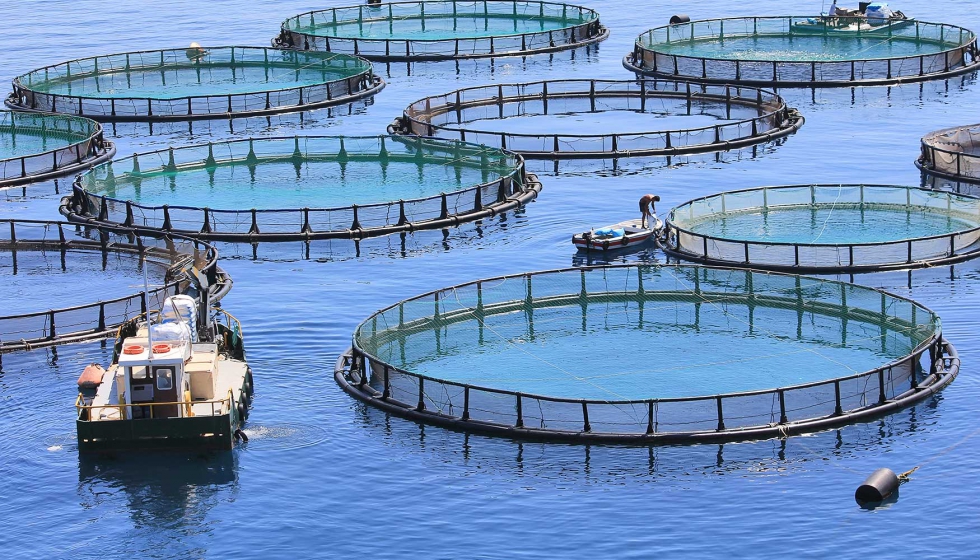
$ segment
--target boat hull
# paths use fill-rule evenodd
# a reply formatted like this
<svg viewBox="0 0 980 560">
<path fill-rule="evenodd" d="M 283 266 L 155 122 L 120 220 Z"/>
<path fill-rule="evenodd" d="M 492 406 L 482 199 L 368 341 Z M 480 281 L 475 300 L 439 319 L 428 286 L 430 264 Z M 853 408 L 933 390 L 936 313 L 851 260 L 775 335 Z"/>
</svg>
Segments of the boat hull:
<svg viewBox="0 0 980 560">
<path fill-rule="evenodd" d="M 585 232 L 573 235 L 572 241 L 574 246 L 582 251 L 593 252 L 607 252 L 638 248 L 653 239 L 657 231 L 663 226 L 659 218 L 653 217 L 653 229 L 640 227 L 640 222 L 636 220 L 629 220 L 606 227 L 616 229 L 620 228 L 624 230 L 624 236 L 607 239 L 596 239 L 591 237 L 591 232 Z"/>
<path fill-rule="evenodd" d="M 622 237 L 609 240 L 586 240 L 582 234 L 578 234 L 573 237 L 573 243 L 579 250 L 588 251 L 597 251 L 604 252 L 628 249 L 634 249 L 650 241 L 653 237 L 653 231 L 647 231 L 646 233 L 638 234 L 627 234 Z"/>
<path fill-rule="evenodd" d="M 140 449 L 175 449 L 199 451 L 216 450 L 230 450 L 234 443 L 234 433 L 240 426 L 236 411 L 220 416 L 103 421 L 95 422 L 78 419 L 76 423 L 79 452 L 101 452 Z"/>
<path fill-rule="evenodd" d="M 77 444 L 79 453 L 96 453 L 129 450 L 143 450 L 160 449 L 190 451 L 216 451 L 233 449 L 237 433 L 244 425 L 252 398 L 253 390 L 251 371 L 242 363 L 245 368 L 240 388 L 232 393 L 237 396 L 224 414 L 166 418 L 118 419 L 94 421 L 87 418 L 87 409 L 81 409 L 76 420 Z"/>
</svg>

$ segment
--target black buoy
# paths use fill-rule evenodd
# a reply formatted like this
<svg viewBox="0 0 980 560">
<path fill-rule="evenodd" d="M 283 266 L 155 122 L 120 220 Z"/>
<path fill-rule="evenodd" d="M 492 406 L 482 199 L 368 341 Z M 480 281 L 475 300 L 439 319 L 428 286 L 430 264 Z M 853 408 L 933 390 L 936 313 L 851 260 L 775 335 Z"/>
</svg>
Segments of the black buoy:
<svg viewBox="0 0 980 560">
<path fill-rule="evenodd" d="M 670 24 L 673 25 L 690 22 L 690 17 L 686 15 L 682 14 L 672 15 L 669 21 Z"/>
<path fill-rule="evenodd" d="M 882 468 L 873 472 L 857 489 L 855 493 L 855 500 L 860 504 L 880 502 L 886 499 L 894 493 L 898 488 L 900 484 L 900 479 L 898 475 L 891 470 L 886 468 Z"/>
</svg>

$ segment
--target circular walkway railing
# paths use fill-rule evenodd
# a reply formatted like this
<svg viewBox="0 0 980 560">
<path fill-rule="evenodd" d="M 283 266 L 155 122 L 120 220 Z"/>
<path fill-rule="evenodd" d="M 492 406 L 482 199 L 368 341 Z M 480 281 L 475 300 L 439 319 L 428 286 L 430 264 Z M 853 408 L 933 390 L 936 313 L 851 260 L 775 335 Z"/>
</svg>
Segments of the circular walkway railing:
<svg viewBox="0 0 980 560">
<path fill-rule="evenodd" d="M 746 87 L 701 85 L 665 80 L 632 81 L 584 80 L 558 80 L 516 84 L 505 84 L 471 87 L 422 99 L 411 104 L 389 129 L 394 132 L 469 141 L 515 151 L 530 159 L 596 158 L 686 154 L 733 149 L 774 140 L 795 133 L 804 123 L 803 117 L 772 92 Z M 684 110 L 677 115 L 693 114 L 710 107 L 710 113 L 726 121 L 715 125 L 684 129 L 615 133 L 583 131 L 577 134 L 500 132 L 467 125 L 470 121 L 540 115 L 613 111 L 647 112 L 661 105 L 664 100 L 676 101 Z"/>
<path fill-rule="evenodd" d="M 624 67 L 638 74 L 713 83 L 792 87 L 830 87 L 902 83 L 944 78 L 972 71 L 980 67 L 976 35 L 971 31 L 954 25 L 913 21 L 865 32 L 830 31 L 816 34 L 810 29 L 801 30 L 801 26 L 815 18 L 807 16 L 776 16 L 772 17 L 744 17 L 702 20 L 654 28 L 638 37 L 633 51 L 624 58 Z M 830 46 L 835 49 L 826 56 L 802 55 L 789 59 L 779 59 L 779 49 L 770 56 L 760 57 L 754 52 L 742 56 L 717 53 L 701 56 L 695 54 L 697 47 L 744 39 L 765 40 L 782 38 L 789 42 L 819 39 L 836 41 Z M 876 45 L 928 45 L 934 47 L 929 53 L 874 57 L 866 55 L 869 47 L 856 47 L 852 57 L 846 58 L 837 43 L 848 40 L 855 41 L 867 40 Z M 691 52 L 677 53 L 678 47 L 689 47 Z M 864 18 L 855 18 L 855 24 L 861 24 Z"/>
<path fill-rule="evenodd" d="M 931 132 L 921 139 L 921 154 L 915 164 L 925 173 L 956 181 L 972 183 L 980 183 L 980 123 Z"/>
<path fill-rule="evenodd" d="M 105 140 L 101 125 L 89 119 L 62 115 L 36 114 L 0 111 L 0 142 L 8 148 L 0 151 L 0 188 L 56 178 L 74 173 L 110 159 L 115 155 L 115 148 L 112 142 Z M 18 148 L 18 140 L 27 146 Z"/>
<path fill-rule="evenodd" d="M 12 92 L 5 102 L 8 107 L 19 111 L 52 112 L 84 116 L 105 122 L 185 120 L 255 116 L 312 109 L 348 103 L 378 93 L 385 85 L 367 60 L 345 54 L 306 52 L 256 47 L 233 46 L 140 51 L 72 60 L 35 70 L 15 79 Z"/>
<path fill-rule="evenodd" d="M 423 61 L 527 55 L 559 51 L 599 42 L 607 38 L 610 32 L 599 22 L 599 13 L 584 7 L 551 2 L 504 0 L 459 1 L 455 0 L 429 0 L 421 2 L 392 2 L 376 6 L 360 5 L 308 12 L 283 21 L 280 35 L 272 41 L 278 47 L 353 54 L 375 61 Z"/>
<path fill-rule="evenodd" d="M 959 359 L 954 348 L 943 339 L 936 315 L 910 300 L 856 285 L 774 273 L 686 266 L 610 266 L 558 270 L 486 279 L 427 293 L 382 310 L 357 327 L 352 348 L 338 359 L 334 377 L 343 390 L 360 401 L 400 417 L 457 430 L 531 440 L 626 443 L 684 443 L 743 440 L 778 437 L 832 428 L 885 415 L 926 398 L 950 383 L 959 372 Z M 580 310 L 581 318 L 568 317 L 584 329 L 589 306 L 607 309 L 630 305 L 642 323 L 644 301 L 653 309 L 646 320 L 670 328 L 674 317 L 664 318 L 655 312 L 666 302 L 682 302 L 686 305 L 724 306 L 752 324 L 753 311 L 771 310 L 797 317 L 785 325 L 766 324 L 764 330 L 787 328 L 788 341 L 799 338 L 797 322 L 814 314 L 827 319 L 825 333 L 835 333 L 825 343 L 842 345 L 848 338 L 848 320 L 881 325 L 882 344 L 890 333 L 904 333 L 914 346 L 906 355 L 874 369 L 819 382 L 779 386 L 771 389 L 678 398 L 596 399 L 561 398 L 458 382 L 401 369 L 373 352 L 380 345 L 415 356 L 418 352 L 402 343 L 403 337 L 431 335 L 428 339 L 443 356 L 465 351 L 458 339 L 449 339 L 453 325 L 461 321 L 490 322 L 495 316 L 528 322 L 532 340 L 535 313 L 546 314 L 541 320 L 553 322 L 556 307 Z M 548 367 L 535 359 L 533 344 L 526 343 L 527 360 L 536 367 Z M 501 294 L 500 285 L 515 284 L 513 291 Z M 465 339 L 483 340 L 483 329 Z M 617 355 L 610 354 L 610 369 L 616 369 Z M 473 367 L 494 369 L 493 362 Z"/>
<path fill-rule="evenodd" d="M 980 199 L 948 192 L 904 186 L 851 184 L 847 185 L 797 185 L 755 188 L 721 193 L 692 200 L 672 209 L 666 220 L 664 239 L 661 248 L 670 255 L 680 259 L 708 264 L 793 272 L 825 273 L 862 272 L 918 268 L 961 262 L 980 255 Z M 802 240 L 798 242 L 742 239 L 735 233 L 721 237 L 694 231 L 693 223 L 724 220 L 737 215 L 760 215 L 756 229 L 772 230 L 772 226 L 764 226 L 762 216 L 772 212 L 791 210 L 827 213 L 824 218 L 817 218 L 817 225 L 826 228 L 830 216 L 835 209 L 861 212 L 862 216 L 877 211 L 901 212 L 916 216 L 930 214 L 940 219 L 953 220 L 961 226 L 942 234 L 900 238 L 871 242 L 843 242 Z"/>
<path fill-rule="evenodd" d="M 62 200 L 61 211 L 70 222 L 155 234 L 178 233 L 195 238 L 229 242 L 300 241 L 319 239 L 355 239 L 423 229 L 442 229 L 485 218 L 520 207 L 535 199 L 542 187 L 533 174 L 526 173 L 523 159 L 519 155 L 474 144 L 427 138 L 329 136 L 247 139 L 182 147 L 134 155 L 94 169 L 76 179 L 72 195 Z M 426 165 L 480 171 L 484 182 L 420 198 L 326 208 L 219 209 L 176 205 L 148 205 L 109 196 L 124 183 L 134 185 L 145 179 L 163 174 L 176 180 L 182 172 L 212 172 L 220 167 L 241 166 L 241 173 L 253 176 L 264 163 L 291 163 L 290 173 L 299 176 L 305 166 L 328 164 L 338 165 L 375 164 L 379 184 L 384 180 L 386 167 L 398 161 L 419 167 L 419 175 Z M 207 189 L 206 176 L 192 188 Z M 113 169 L 131 169 L 116 173 Z"/>
<path fill-rule="evenodd" d="M 146 298 L 152 308 L 159 308 L 167 296 L 183 293 L 200 294 L 201 290 L 208 290 L 210 301 L 219 301 L 231 288 L 231 278 L 217 266 L 217 250 L 208 244 L 175 235 L 156 238 L 131 234 L 119 240 L 103 230 L 85 230 L 82 237 L 70 236 L 80 227 L 68 223 L 25 220 L 0 220 L 0 251 L 10 255 L 15 267 L 18 257 L 31 252 L 60 253 L 63 263 L 67 252 L 86 252 L 102 262 L 110 255 L 126 255 L 158 265 L 166 271 L 164 283 L 151 288 L 145 299 L 142 291 L 109 299 L 102 299 L 98 293 L 92 293 L 92 303 L 18 314 L 0 316 L 0 353 L 113 337 L 119 326 L 138 313 L 146 313 Z M 98 288 L 89 286 L 78 286 L 81 290 Z"/>
</svg>

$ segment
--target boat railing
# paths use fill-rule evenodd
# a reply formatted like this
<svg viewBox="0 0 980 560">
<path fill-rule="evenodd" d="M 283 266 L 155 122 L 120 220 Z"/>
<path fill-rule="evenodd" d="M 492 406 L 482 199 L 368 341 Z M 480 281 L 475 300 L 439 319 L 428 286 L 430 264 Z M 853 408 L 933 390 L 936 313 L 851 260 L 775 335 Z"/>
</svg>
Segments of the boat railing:
<svg viewBox="0 0 980 560">
<path fill-rule="evenodd" d="M 234 395 L 230 388 L 226 397 L 220 399 L 202 400 L 186 400 L 171 402 L 122 403 L 99 405 L 84 404 L 84 396 L 79 393 L 75 404 L 78 420 L 90 421 L 106 409 L 119 411 L 119 418 L 107 418 L 106 421 L 126 419 L 125 409 L 139 407 L 149 407 L 149 417 L 143 419 L 155 419 L 154 408 L 162 406 L 170 407 L 174 406 L 183 407 L 186 417 L 202 415 L 194 412 L 193 407 L 199 405 L 210 405 L 211 411 L 210 416 L 221 416 L 229 413 L 234 406 Z"/>
</svg>

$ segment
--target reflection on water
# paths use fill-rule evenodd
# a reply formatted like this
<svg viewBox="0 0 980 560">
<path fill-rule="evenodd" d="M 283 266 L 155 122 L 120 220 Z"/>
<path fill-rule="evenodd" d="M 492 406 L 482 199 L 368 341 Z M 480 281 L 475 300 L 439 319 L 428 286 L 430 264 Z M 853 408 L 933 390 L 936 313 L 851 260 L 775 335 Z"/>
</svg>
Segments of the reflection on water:
<svg viewBox="0 0 980 560">
<path fill-rule="evenodd" d="M 161 453 L 122 452 L 105 456 L 79 455 L 78 470 L 78 495 L 82 509 L 92 509 L 106 505 L 107 501 L 117 502 L 122 496 L 134 529 L 141 532 L 148 547 L 154 541 L 161 546 L 168 546 L 173 539 L 168 533 L 195 533 L 208 530 L 207 515 L 217 502 L 234 500 L 238 492 L 238 453 L 233 451 L 210 454 L 192 455 Z"/>
</svg>

